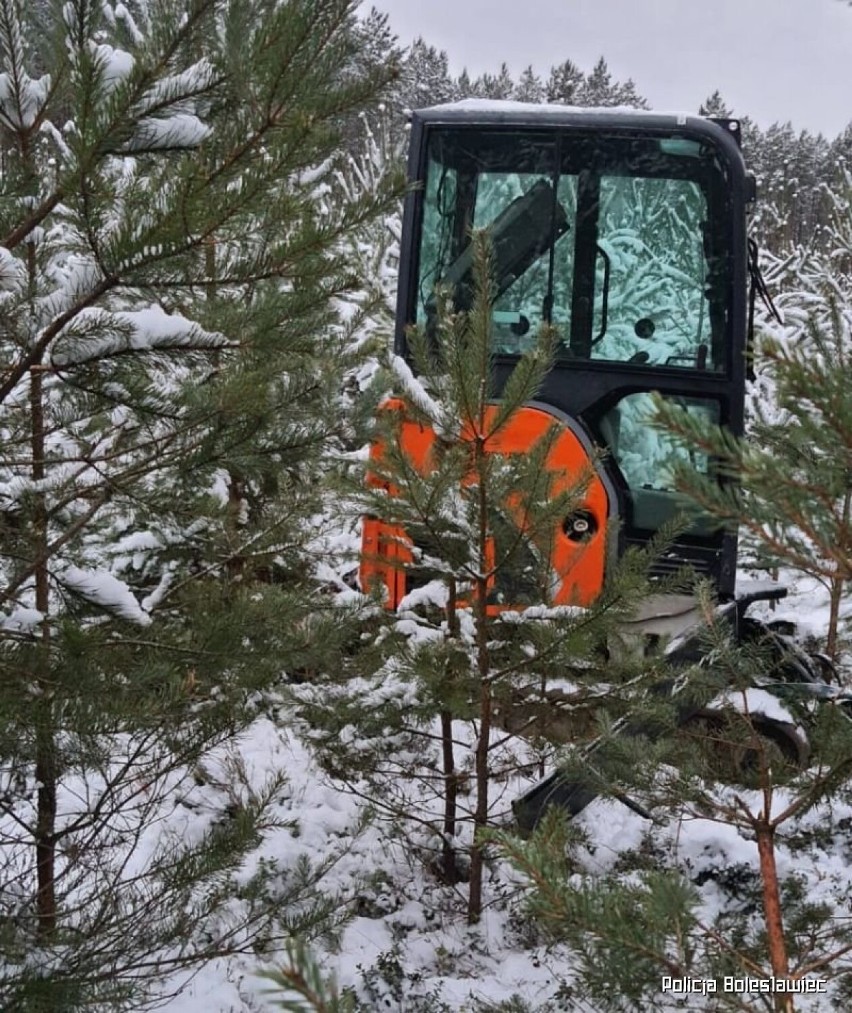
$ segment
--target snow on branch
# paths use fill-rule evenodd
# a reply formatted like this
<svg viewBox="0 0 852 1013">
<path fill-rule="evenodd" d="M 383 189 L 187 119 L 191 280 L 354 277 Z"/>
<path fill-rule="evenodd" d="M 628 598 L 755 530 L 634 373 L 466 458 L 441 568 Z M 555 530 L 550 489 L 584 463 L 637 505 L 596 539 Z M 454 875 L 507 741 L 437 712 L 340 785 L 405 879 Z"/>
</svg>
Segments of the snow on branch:
<svg viewBox="0 0 852 1013">
<path fill-rule="evenodd" d="M 183 149 L 196 147 L 210 134 L 210 129 L 199 117 L 192 113 L 174 113 L 165 117 L 146 117 L 140 120 L 133 135 L 124 147 L 127 152 L 141 152 Z"/>
<path fill-rule="evenodd" d="M 216 74 L 212 64 L 207 59 L 201 59 L 182 72 L 165 77 L 155 82 L 146 92 L 133 111 L 139 118 L 135 132 L 126 147 L 128 151 L 180 149 L 197 147 L 208 135 L 211 129 L 195 114 L 195 99 L 210 90 L 216 83 Z"/>
<path fill-rule="evenodd" d="M 122 2 L 114 6 L 113 14 L 114 20 L 119 21 L 123 23 L 130 37 L 135 45 L 141 45 L 144 41 L 144 36 L 137 25 L 133 17 L 127 8 Z"/>
<path fill-rule="evenodd" d="M 152 84 L 140 101 L 139 110 L 143 114 L 161 110 L 165 107 L 188 101 L 211 88 L 216 80 L 215 69 L 209 60 L 202 58 L 181 72 L 164 77 Z"/>
<path fill-rule="evenodd" d="M 33 608 L 25 607 L 16 607 L 8 614 L 0 616 L 0 630 L 17 633 L 26 634 L 33 634 L 46 618 L 43 613 Z"/>
<path fill-rule="evenodd" d="M 45 75 L 37 80 L 30 79 L 24 72 L 16 81 L 9 73 L 0 73 L 0 120 L 15 130 L 27 130 L 33 125 L 47 99 L 51 83 L 50 75 Z"/>
<path fill-rule="evenodd" d="M 102 82 L 108 94 L 132 73 L 135 63 L 133 56 L 124 50 L 114 48 L 106 44 L 93 44 L 93 55 L 100 70 Z"/>
<path fill-rule="evenodd" d="M 204 330 L 200 325 L 177 313 L 168 314 L 159 305 L 153 304 L 143 309 L 110 313 L 100 309 L 88 309 L 81 312 L 72 324 L 63 331 L 52 354 L 52 361 L 55 366 L 62 367 L 84 363 L 122 353 L 187 348 L 223 348 L 230 344 L 223 334 Z"/>
<path fill-rule="evenodd" d="M 23 285 L 25 278 L 25 270 L 23 265 L 6 247 L 0 247 L 0 299 L 3 293 L 8 293 L 16 291 Z"/>
<path fill-rule="evenodd" d="M 152 621 L 150 615 L 144 611 L 126 584 L 105 571 L 85 570 L 75 566 L 69 566 L 64 572 L 58 575 L 58 580 L 67 588 L 86 600 L 107 610 L 126 620 L 145 626 L 150 625 Z"/>
<path fill-rule="evenodd" d="M 14 130 L 26 131 L 33 126 L 45 103 L 51 87 L 51 75 L 45 75 L 37 80 L 30 78 L 24 69 L 25 49 L 19 8 L 13 2 L 0 3 L 0 58 L 7 69 L 0 76 L 0 121 Z"/>
<path fill-rule="evenodd" d="M 404 395 L 411 403 L 434 423 L 438 423 L 444 415 L 440 405 L 430 396 L 421 382 L 416 378 L 407 362 L 401 357 L 397 355 L 392 355 L 390 361 L 391 369 L 401 385 Z"/>
</svg>

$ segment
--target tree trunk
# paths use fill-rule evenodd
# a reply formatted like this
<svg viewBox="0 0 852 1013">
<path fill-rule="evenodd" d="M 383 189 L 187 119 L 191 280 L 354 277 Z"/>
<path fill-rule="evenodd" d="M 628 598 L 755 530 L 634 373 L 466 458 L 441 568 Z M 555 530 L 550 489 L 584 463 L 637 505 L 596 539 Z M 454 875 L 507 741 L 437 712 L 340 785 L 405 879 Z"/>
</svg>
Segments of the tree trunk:
<svg viewBox="0 0 852 1013">
<path fill-rule="evenodd" d="M 840 616 L 840 610 L 843 600 L 845 588 L 850 576 L 849 570 L 852 565 L 852 559 L 848 558 L 848 552 L 835 561 L 835 573 L 830 582 L 830 608 L 829 621 L 826 644 L 826 652 L 833 663 L 837 661 L 839 652 L 838 631 Z M 852 516 L 852 490 L 847 490 L 844 496 L 841 511 L 840 521 L 841 537 L 843 542 L 848 548 L 850 523 Z"/>
<path fill-rule="evenodd" d="M 454 840 L 457 829 L 457 812 L 458 782 L 454 759 L 453 732 L 453 713 L 449 710 L 442 710 L 440 714 L 442 746 L 442 763 L 444 779 L 444 803 L 442 861 L 442 871 L 447 883 L 454 884 L 459 881 Z M 457 593 L 455 580 L 451 578 L 448 587 L 447 617 L 448 635 L 451 640 L 458 636 Z"/>
<path fill-rule="evenodd" d="M 56 769 L 54 755 L 55 744 L 52 725 L 54 713 L 50 699 L 39 701 L 37 708 L 37 718 L 35 774 L 39 786 L 37 790 L 37 814 L 35 844 L 37 871 L 37 885 L 36 906 L 39 937 L 46 940 L 51 937 L 56 929 L 57 911 L 55 880 L 55 859 L 56 853 L 55 830 L 57 807 Z"/>
<path fill-rule="evenodd" d="M 838 637 L 838 631 L 840 615 L 840 608 L 843 601 L 846 582 L 843 577 L 835 577 L 830 582 L 830 607 L 828 628 L 826 642 L 826 653 L 832 662 L 837 662 L 839 650 Z"/>
<path fill-rule="evenodd" d="M 44 492 L 38 492 L 35 498 L 32 547 L 35 563 L 35 607 L 46 618 L 42 624 L 41 643 L 37 656 L 35 676 L 39 694 L 34 710 L 35 723 L 35 775 L 37 783 L 37 814 L 35 836 L 37 879 L 36 907 L 39 936 L 44 939 L 51 937 L 56 929 L 57 909 L 55 880 L 57 791 L 53 702 L 53 689 L 49 681 L 50 657 L 49 594 L 47 510 Z M 45 478 L 45 448 L 43 390 L 43 375 L 40 367 L 33 367 L 30 372 L 30 388 L 32 479 L 37 482 Z"/>
<path fill-rule="evenodd" d="M 488 825 L 490 776 L 489 759 L 493 701 L 490 682 L 489 635 L 487 606 L 488 596 L 489 541 L 488 512 L 484 439 L 480 435 L 476 442 L 475 472 L 479 481 L 478 492 L 479 529 L 478 534 L 478 573 L 474 589 L 475 655 L 479 693 L 479 731 L 474 758 L 476 791 L 467 918 L 470 925 L 480 921 L 482 907 L 482 888 L 484 855 L 481 833 Z"/>
<path fill-rule="evenodd" d="M 770 961 L 773 977 L 780 979 L 786 979 L 790 973 L 784 933 L 781 902 L 774 847 L 775 830 L 765 815 L 755 822 L 762 888 L 764 913 Z M 775 998 L 775 1008 L 778 1013 L 795 1013 L 792 995 L 778 994 Z"/>
<path fill-rule="evenodd" d="M 447 883 L 454 884 L 458 882 L 455 846 L 453 842 L 456 834 L 458 781 L 454 761 L 453 738 L 453 717 L 452 712 L 445 710 L 440 713 L 442 745 L 444 785 L 444 805 L 442 855 L 442 873 Z"/>
<path fill-rule="evenodd" d="M 477 620 L 476 646 L 478 677 L 480 697 L 479 704 L 479 731 L 474 758 L 476 790 L 476 803 L 474 812 L 473 843 L 471 851 L 470 882 L 468 905 L 468 924 L 475 924 L 480 920 L 482 908 L 482 889 L 484 854 L 480 834 L 488 826 L 490 774 L 489 767 L 490 737 L 492 720 L 492 700 L 491 687 L 488 678 L 489 669 L 487 639 L 487 623 L 485 617 L 478 614 L 481 610 L 484 614 L 486 606 L 486 587 L 477 588 L 477 595 L 482 598 L 476 602 Z"/>
</svg>

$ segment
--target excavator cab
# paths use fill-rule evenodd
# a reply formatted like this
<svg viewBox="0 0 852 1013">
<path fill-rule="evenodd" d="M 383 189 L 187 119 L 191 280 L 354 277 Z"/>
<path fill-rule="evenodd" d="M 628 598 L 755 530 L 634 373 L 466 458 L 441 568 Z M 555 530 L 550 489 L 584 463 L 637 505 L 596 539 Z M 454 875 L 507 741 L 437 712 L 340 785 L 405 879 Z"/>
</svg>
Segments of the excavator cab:
<svg viewBox="0 0 852 1013">
<path fill-rule="evenodd" d="M 738 122 L 636 112 L 589 111 L 558 107 L 469 101 L 415 112 L 412 117 L 409 174 L 413 184 L 405 205 L 395 340 L 397 354 L 409 357 L 406 333 L 413 323 L 434 330 L 437 286 L 450 290 L 459 309 L 468 307 L 472 292 L 472 229 L 487 229 L 491 239 L 495 293 L 492 331 L 497 393 L 542 323 L 553 325 L 560 336 L 555 364 L 531 409 L 561 423 L 591 456 L 593 445 L 606 449 L 599 471 L 607 501 L 586 517 L 604 530 L 612 516 L 620 519 L 618 542 L 607 554 L 646 541 L 685 506 L 670 480 L 670 464 L 682 451 L 648 425 L 652 391 L 675 401 L 697 417 L 742 434 L 746 357 L 747 280 L 746 207 L 754 192 L 740 153 Z M 734 594 L 736 535 L 695 514 L 657 567 L 660 572 L 687 564 L 712 581 L 722 599 Z M 394 605 L 405 584 L 369 564 L 361 580 L 384 579 Z M 689 458 L 690 467 L 712 474 L 715 463 L 697 450 Z"/>
</svg>

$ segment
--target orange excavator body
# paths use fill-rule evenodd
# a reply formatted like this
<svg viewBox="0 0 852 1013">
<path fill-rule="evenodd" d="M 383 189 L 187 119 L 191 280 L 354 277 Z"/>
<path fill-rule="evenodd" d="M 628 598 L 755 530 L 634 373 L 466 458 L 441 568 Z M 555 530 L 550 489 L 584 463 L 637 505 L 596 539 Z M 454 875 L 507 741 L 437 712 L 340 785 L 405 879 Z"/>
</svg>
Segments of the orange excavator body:
<svg viewBox="0 0 852 1013">
<path fill-rule="evenodd" d="M 529 405 L 523 407 L 492 432 L 498 409 L 495 404 L 487 407 L 483 422 L 485 452 L 507 456 L 526 453 L 558 426 L 558 431 L 547 454 L 545 466 L 551 474 L 550 491 L 554 497 L 573 491 L 583 476 L 582 503 L 554 532 L 549 547 L 550 565 L 557 580 L 553 604 L 589 605 L 601 592 L 605 574 L 608 522 L 613 507 L 607 488 L 594 467 L 590 452 L 578 436 L 546 409 Z M 369 516 L 363 522 L 360 586 L 369 592 L 383 586 L 387 608 L 396 609 L 408 591 L 407 573 L 414 560 L 411 542 L 403 528 Z M 386 402 L 382 410 L 399 414 L 397 443 L 415 470 L 424 477 L 432 468 L 437 437 L 433 429 L 410 417 L 403 400 L 393 399 Z M 507 503 L 507 511 L 522 532 L 527 527 L 522 505 Z M 462 429 L 458 439 L 473 446 L 478 437 L 477 427 L 469 421 Z M 400 492 L 373 472 L 367 478 L 372 487 L 385 488 L 391 498 Z M 385 453 L 384 443 L 378 439 L 371 447 L 371 460 L 379 466 Z M 492 611 L 515 607 L 515 603 L 488 602 Z M 464 484 L 473 484 L 474 476 L 470 475 Z M 493 587 L 493 576 L 489 578 L 489 588 Z"/>
</svg>

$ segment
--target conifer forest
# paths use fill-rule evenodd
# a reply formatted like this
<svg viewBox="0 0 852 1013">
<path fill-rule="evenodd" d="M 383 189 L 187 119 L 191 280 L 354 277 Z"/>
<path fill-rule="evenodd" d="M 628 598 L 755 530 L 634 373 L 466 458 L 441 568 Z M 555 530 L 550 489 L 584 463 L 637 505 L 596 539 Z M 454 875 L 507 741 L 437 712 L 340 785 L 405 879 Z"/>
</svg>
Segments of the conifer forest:
<svg viewBox="0 0 852 1013">
<path fill-rule="evenodd" d="M 411 329 L 407 356 L 393 349 L 411 111 L 466 100 L 649 111 L 640 82 L 616 80 L 604 56 L 595 64 L 451 73 L 450 56 L 424 39 L 399 40 L 387 15 L 349 0 L 0 0 L 0 1009 L 5 1013 L 168 1010 L 172 1013 L 626 1013 L 630 1011 L 838 1011 L 852 1008 L 852 128 L 831 139 L 784 123 L 759 124 L 714 91 L 693 115 L 739 122 L 743 156 L 759 195 L 747 220 L 756 255 L 744 438 L 712 424 L 690 399 L 637 393 L 619 423 L 642 440 L 616 463 L 635 488 L 650 491 L 664 469 L 685 511 L 610 565 L 599 595 L 566 603 L 552 575 L 550 532 L 568 516 L 586 538 L 585 502 L 607 455 L 598 448 L 570 482 L 547 468 L 558 437 L 544 429 L 519 453 L 484 453 L 483 426 L 495 432 L 537 398 L 558 353 L 558 319 L 530 335 L 495 397 L 493 324 L 502 311 L 487 228 L 469 234 L 469 298 L 462 309 L 445 289 L 418 292 L 432 324 Z M 654 204 L 656 239 L 641 238 L 625 211 L 602 242 L 607 271 L 631 281 L 609 297 L 611 332 L 642 315 L 640 298 L 663 291 L 694 313 L 704 297 L 667 258 L 691 265 L 686 201 Z M 739 537 L 737 588 L 786 587 L 755 601 L 734 638 L 725 605 L 699 572 L 667 565 L 692 511 Z M 365 579 L 364 546 L 378 517 L 391 528 L 407 580 L 392 608 Z M 688 601 L 699 622 L 691 642 L 636 632 L 643 608 L 663 593 Z M 543 784 L 556 793 L 582 779 L 582 806 L 538 805 Z M 412 467 L 414 432 L 433 434 L 433 468 Z M 481 199 L 520 201 L 507 181 Z M 497 588 L 523 607 L 491 608 Z M 670 356 L 658 333 L 650 355 Z"/>
</svg>

